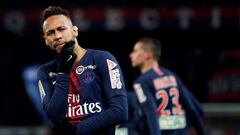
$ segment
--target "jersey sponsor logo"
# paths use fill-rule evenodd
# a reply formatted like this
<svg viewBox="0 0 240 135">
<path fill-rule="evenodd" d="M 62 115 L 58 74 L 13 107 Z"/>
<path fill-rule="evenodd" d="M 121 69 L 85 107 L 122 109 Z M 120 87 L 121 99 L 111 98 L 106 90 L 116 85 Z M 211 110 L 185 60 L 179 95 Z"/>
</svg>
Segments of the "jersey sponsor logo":
<svg viewBox="0 0 240 135">
<path fill-rule="evenodd" d="M 92 73 L 94 72 L 90 70 L 86 70 L 82 75 L 82 79 L 85 83 L 89 83 L 93 81 L 95 77 L 94 73 Z"/>
<path fill-rule="evenodd" d="M 57 75 L 57 73 L 51 72 L 49 72 L 49 76 L 50 78 L 58 76 Z"/>
<path fill-rule="evenodd" d="M 128 135 L 128 128 L 124 127 L 119 127 L 115 129 L 115 135 Z"/>
<path fill-rule="evenodd" d="M 117 66 L 117 65 L 114 61 L 107 59 L 108 70 L 111 70 Z"/>
<path fill-rule="evenodd" d="M 53 83 L 51 84 L 55 85 L 56 81 L 57 80 L 51 82 Z"/>
<path fill-rule="evenodd" d="M 72 59 L 72 55 L 71 54 L 67 60 L 68 61 Z"/>
<path fill-rule="evenodd" d="M 75 119 L 83 118 L 88 116 L 90 114 L 98 113 L 102 111 L 101 104 L 100 102 L 85 102 L 81 104 L 80 99 L 80 98 L 79 94 L 68 94 L 68 110 L 66 116 L 68 118 L 72 120 Z"/>
<path fill-rule="evenodd" d="M 107 63 L 108 67 L 110 80 L 111 84 L 111 88 L 114 89 L 120 89 L 122 88 L 122 84 L 120 74 L 120 72 L 118 68 L 117 67 L 116 69 L 117 65 L 114 61 L 107 59 Z"/>
<path fill-rule="evenodd" d="M 93 71 L 95 68 L 96 70 L 96 65 L 89 65 L 85 66 L 81 65 L 77 67 L 76 70 L 76 74 L 81 75 L 81 80 L 82 78 L 83 82 L 88 83 L 92 82 L 94 80 L 95 76 L 94 72 Z"/>
<path fill-rule="evenodd" d="M 77 67 L 76 70 L 76 74 L 80 74 L 79 75 L 83 73 L 84 71 L 84 66 L 81 65 Z"/>
<path fill-rule="evenodd" d="M 49 77 L 52 82 L 52 85 L 55 85 L 56 83 L 57 76 L 58 74 L 53 72 L 49 72 Z"/>
<path fill-rule="evenodd" d="M 135 84 L 133 85 L 135 86 L 133 86 L 137 96 L 138 100 L 140 103 L 144 103 L 147 99 L 147 97 L 145 95 L 141 86 L 141 84 L 137 84 L 139 83 Z"/>
<path fill-rule="evenodd" d="M 158 118 L 159 126 L 161 130 L 171 130 L 182 129 L 186 127 L 187 125 L 186 121 L 186 117 L 183 115 L 174 115 L 170 116 L 165 116 L 161 117 L 161 116 Z"/>
<path fill-rule="evenodd" d="M 38 81 L 38 86 L 40 94 L 41 102 L 43 102 L 43 100 L 46 94 L 44 90 L 43 86 L 41 82 L 41 80 Z"/>
<path fill-rule="evenodd" d="M 93 69 L 91 70 L 96 69 L 96 65 L 92 65 L 84 66 L 81 65 L 77 67 L 76 70 L 76 74 L 80 75 L 81 74 L 86 70 L 89 69 Z"/>
</svg>

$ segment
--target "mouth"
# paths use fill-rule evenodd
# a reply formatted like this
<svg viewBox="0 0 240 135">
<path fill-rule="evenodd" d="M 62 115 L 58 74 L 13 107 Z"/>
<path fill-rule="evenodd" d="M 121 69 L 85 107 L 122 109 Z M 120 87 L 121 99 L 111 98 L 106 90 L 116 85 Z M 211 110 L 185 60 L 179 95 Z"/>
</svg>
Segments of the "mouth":
<svg viewBox="0 0 240 135">
<path fill-rule="evenodd" d="M 54 45 L 54 49 L 55 48 L 57 52 L 60 52 L 63 47 L 65 44 L 66 43 L 57 43 Z"/>
<path fill-rule="evenodd" d="M 64 42 L 58 42 L 54 44 L 54 47 L 57 48 L 57 47 L 65 44 Z"/>
</svg>

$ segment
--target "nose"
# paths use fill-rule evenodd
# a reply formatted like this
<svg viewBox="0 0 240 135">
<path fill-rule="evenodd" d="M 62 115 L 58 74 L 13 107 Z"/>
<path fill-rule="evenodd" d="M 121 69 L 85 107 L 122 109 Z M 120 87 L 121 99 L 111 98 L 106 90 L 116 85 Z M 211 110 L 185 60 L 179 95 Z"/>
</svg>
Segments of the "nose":
<svg viewBox="0 0 240 135">
<path fill-rule="evenodd" d="M 62 34 L 60 32 L 56 31 L 54 37 L 55 35 L 54 39 L 55 37 L 55 40 L 61 39 L 62 38 Z"/>
<path fill-rule="evenodd" d="M 132 53 L 130 53 L 129 56 L 130 59 L 132 57 Z"/>
</svg>

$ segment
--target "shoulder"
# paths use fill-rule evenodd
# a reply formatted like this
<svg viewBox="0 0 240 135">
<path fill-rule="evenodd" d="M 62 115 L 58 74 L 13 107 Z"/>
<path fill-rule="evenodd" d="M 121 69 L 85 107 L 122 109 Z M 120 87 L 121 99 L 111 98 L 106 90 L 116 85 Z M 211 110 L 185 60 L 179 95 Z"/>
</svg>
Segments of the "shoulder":
<svg viewBox="0 0 240 135">
<path fill-rule="evenodd" d="M 160 66 L 162 67 L 158 68 L 164 73 L 170 73 L 173 72 L 169 69 L 165 67 Z"/>
<path fill-rule="evenodd" d="M 166 75 L 172 75 L 177 76 L 176 73 L 169 69 L 165 67 L 160 67 L 160 70 Z"/>
<path fill-rule="evenodd" d="M 90 53 L 94 56 L 98 58 L 104 58 L 109 57 L 113 57 L 113 56 L 109 51 L 101 50 L 89 49 Z"/>
<path fill-rule="evenodd" d="M 116 59 L 110 52 L 101 50 L 96 50 L 90 49 L 89 52 L 90 54 L 93 58 L 96 63 L 101 65 L 104 64 L 104 65 L 107 64 L 111 64 L 118 65 L 118 63 Z"/>
<path fill-rule="evenodd" d="M 172 76 L 176 79 L 178 83 L 182 81 L 180 77 L 174 72 L 169 69 L 162 67 L 160 68 L 164 74 L 168 76 Z"/>
<path fill-rule="evenodd" d="M 147 83 L 145 82 L 149 81 L 149 79 L 151 75 L 151 71 L 149 71 L 141 75 L 136 79 L 134 80 L 134 84 L 139 83 Z"/>
<path fill-rule="evenodd" d="M 49 72 L 54 72 L 56 69 L 56 60 L 51 60 L 53 61 L 50 61 L 46 63 L 39 66 L 38 71 L 38 76 L 42 74 L 45 74 Z"/>
</svg>

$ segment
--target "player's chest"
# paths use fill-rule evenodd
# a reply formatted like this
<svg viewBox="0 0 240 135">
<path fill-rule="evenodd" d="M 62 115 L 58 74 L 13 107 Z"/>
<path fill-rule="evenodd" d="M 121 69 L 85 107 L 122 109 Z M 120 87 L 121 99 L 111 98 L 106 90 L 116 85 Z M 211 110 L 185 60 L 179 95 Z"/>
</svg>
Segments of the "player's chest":
<svg viewBox="0 0 240 135">
<path fill-rule="evenodd" d="M 99 82 L 99 76 L 97 72 L 97 66 L 94 64 L 93 64 L 81 65 L 81 64 L 75 67 L 74 67 L 70 73 L 69 78 L 70 76 L 69 81 L 70 81 L 69 83 L 70 87 L 80 87 L 82 88 L 87 87 L 91 85 L 98 84 Z M 57 81 L 57 73 L 50 72 L 49 74 L 52 85 L 54 87 Z"/>
<path fill-rule="evenodd" d="M 88 64 L 86 65 L 79 65 L 74 68 L 73 69 L 70 74 L 70 79 L 75 83 L 73 84 L 77 84 L 86 85 L 91 84 L 98 79 L 97 72 L 96 74 L 97 70 L 97 66 L 94 64 Z"/>
</svg>

